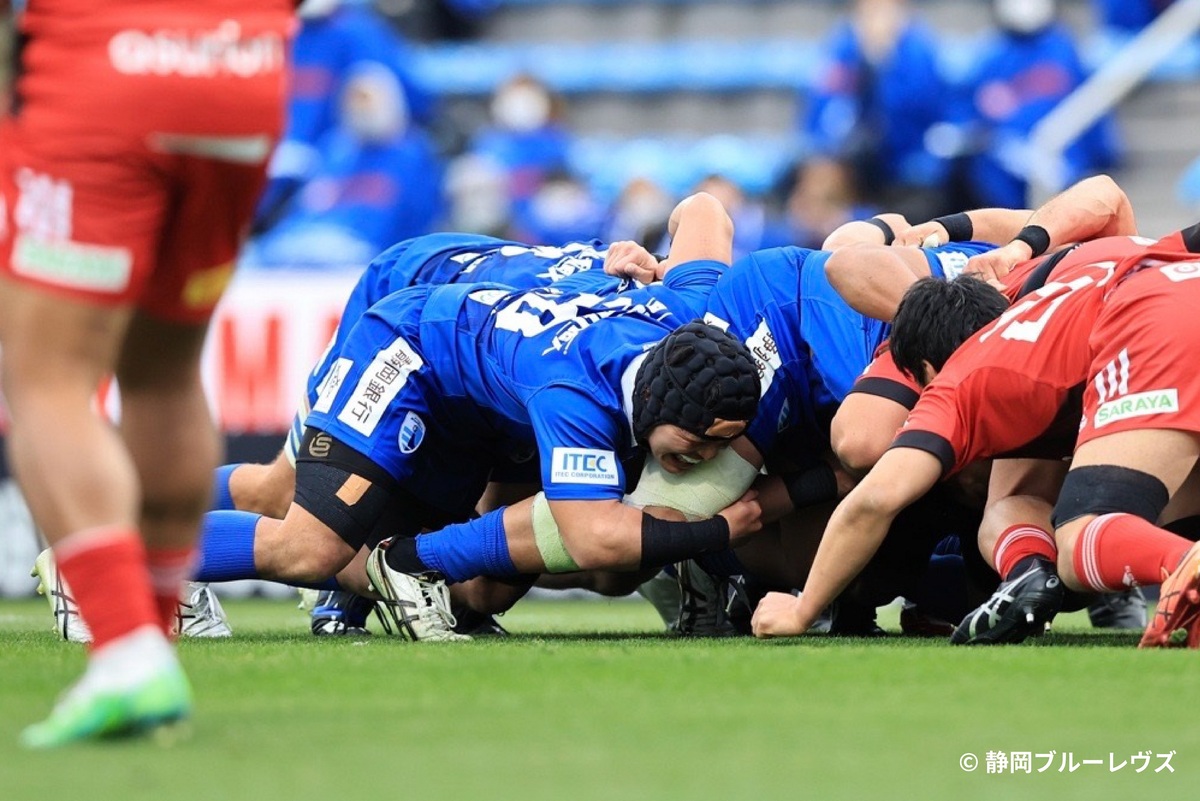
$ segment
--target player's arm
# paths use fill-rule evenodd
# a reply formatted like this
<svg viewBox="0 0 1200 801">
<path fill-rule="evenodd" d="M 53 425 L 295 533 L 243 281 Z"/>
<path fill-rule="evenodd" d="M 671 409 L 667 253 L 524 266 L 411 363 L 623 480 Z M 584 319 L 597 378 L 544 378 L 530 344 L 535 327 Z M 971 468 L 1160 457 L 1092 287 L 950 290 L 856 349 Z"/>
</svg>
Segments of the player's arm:
<svg viewBox="0 0 1200 801">
<path fill-rule="evenodd" d="M 675 207 L 668 222 L 668 232 L 671 237 L 671 245 L 667 257 L 659 265 L 658 278 L 662 278 L 673 266 L 689 261 L 702 260 L 718 261 L 728 265 L 732 262 L 733 223 L 727 211 L 717 198 L 707 192 L 698 192 L 686 198 Z"/>
<path fill-rule="evenodd" d="M 896 248 L 879 244 L 873 245 L 857 244 L 840 248 L 830 256 L 825 265 L 826 276 L 831 284 L 853 310 L 871 318 L 888 321 L 893 318 L 901 297 L 912 283 L 931 274 L 928 259 L 919 248 Z"/>
<path fill-rule="evenodd" d="M 709 520 L 684 522 L 662 520 L 617 499 L 597 500 L 550 500 L 547 504 L 560 533 L 564 547 L 579 569 L 634 570 L 662 566 L 703 552 L 724 550 L 761 529 L 761 511 L 754 492 L 749 492 Z"/>
<path fill-rule="evenodd" d="M 923 247 L 939 246 L 954 241 L 970 241 L 985 242 L 999 245 L 1010 241 L 1017 235 L 1028 220 L 1033 211 L 1027 209 L 983 208 L 941 217 L 912 226 L 902 235 L 897 236 L 896 245 Z"/>
<path fill-rule="evenodd" d="M 854 220 L 843 224 L 833 231 L 822 244 L 822 249 L 832 251 L 854 244 L 879 245 L 890 245 L 909 228 L 910 224 L 901 213 L 883 213 L 866 220 Z"/>
<path fill-rule="evenodd" d="M 827 526 L 803 591 L 799 597 L 783 593 L 769 593 L 759 604 L 752 618 L 752 630 L 760 638 L 800 635 L 808 630 L 820 614 L 862 570 L 881 545 L 895 516 L 930 490 L 943 474 L 943 464 L 932 453 L 912 448 L 898 447 L 886 452 L 876 466 L 836 509 Z"/>
<path fill-rule="evenodd" d="M 1066 245 L 1101 237 L 1137 235 L 1137 227 L 1132 207 L 1127 196 L 1109 176 L 1099 175 L 1079 182 L 1053 198 L 1033 213 L 1009 243 L 999 249 L 971 258 L 963 272 L 979 273 L 985 278 L 1001 278 L 1018 263 Z"/>
</svg>

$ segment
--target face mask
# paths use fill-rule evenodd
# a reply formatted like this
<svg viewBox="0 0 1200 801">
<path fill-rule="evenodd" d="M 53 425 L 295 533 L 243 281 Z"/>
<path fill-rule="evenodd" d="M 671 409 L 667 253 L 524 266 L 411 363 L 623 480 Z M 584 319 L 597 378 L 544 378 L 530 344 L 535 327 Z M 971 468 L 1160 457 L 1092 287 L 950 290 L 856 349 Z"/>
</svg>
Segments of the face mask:
<svg viewBox="0 0 1200 801">
<path fill-rule="evenodd" d="M 550 100 L 546 93 L 537 87 L 525 84 L 519 84 L 505 89 L 493 100 L 491 110 L 497 124 L 512 131 L 525 132 L 534 130 L 544 125 L 549 119 L 551 108 Z"/>
<path fill-rule="evenodd" d="M 367 142 L 385 141 L 399 135 L 407 127 L 407 109 L 402 92 L 395 77 L 381 68 L 352 77 L 345 88 L 342 109 L 342 124 L 358 138 Z"/>
<path fill-rule="evenodd" d="M 1026 35 L 1038 32 L 1048 26 L 1054 19 L 1056 8 L 1053 0 L 995 0 L 993 9 L 997 23 L 1001 28 L 1019 35 Z"/>
</svg>

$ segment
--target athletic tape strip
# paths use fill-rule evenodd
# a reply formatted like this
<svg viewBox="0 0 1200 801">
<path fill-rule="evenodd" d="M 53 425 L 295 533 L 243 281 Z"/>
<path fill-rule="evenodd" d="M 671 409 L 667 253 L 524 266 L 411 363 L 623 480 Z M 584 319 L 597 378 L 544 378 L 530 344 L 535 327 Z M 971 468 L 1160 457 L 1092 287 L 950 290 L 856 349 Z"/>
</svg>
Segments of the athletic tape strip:
<svg viewBox="0 0 1200 801">
<path fill-rule="evenodd" d="M 562 538 L 561 533 L 548 505 L 548 501 L 542 491 L 533 496 L 532 522 L 536 546 L 549 573 L 558 573 L 575 572 L 581 569 L 568 552 Z"/>
</svg>

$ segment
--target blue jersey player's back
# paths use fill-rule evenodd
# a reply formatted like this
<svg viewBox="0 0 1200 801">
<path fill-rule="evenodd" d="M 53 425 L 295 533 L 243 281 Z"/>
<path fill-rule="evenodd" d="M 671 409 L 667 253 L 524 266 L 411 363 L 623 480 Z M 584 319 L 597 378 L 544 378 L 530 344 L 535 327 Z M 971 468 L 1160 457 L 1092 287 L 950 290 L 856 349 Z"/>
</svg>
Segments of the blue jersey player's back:
<svg viewBox="0 0 1200 801">
<path fill-rule="evenodd" d="M 620 462 L 636 453 L 629 416 L 630 396 L 639 356 L 684 322 L 656 301 L 630 306 L 592 295 L 569 295 L 550 289 L 518 293 L 496 284 L 409 288 L 392 294 L 363 314 L 349 332 L 338 360 L 337 378 L 322 390 L 309 423 L 360 451 L 400 480 L 419 486 L 428 476 L 442 487 L 421 487 L 426 492 L 445 492 L 447 465 L 464 476 L 535 445 L 541 454 L 543 488 L 548 499 L 620 498 L 625 486 Z M 406 430 L 420 429 L 417 445 Z"/>
<path fill-rule="evenodd" d="M 803 427 L 820 442 L 820 431 L 886 337 L 890 326 L 854 311 L 829 283 L 824 269 L 831 252 L 794 247 L 784 247 L 754 252 L 735 263 L 712 291 L 707 308 L 710 320 L 728 325 L 728 330 L 747 344 L 759 367 L 763 396 L 757 416 L 747 434 L 765 456 L 782 430 Z M 932 274 L 942 278 L 960 273 L 968 257 L 994 248 L 990 245 L 966 241 L 923 250 Z"/>
</svg>

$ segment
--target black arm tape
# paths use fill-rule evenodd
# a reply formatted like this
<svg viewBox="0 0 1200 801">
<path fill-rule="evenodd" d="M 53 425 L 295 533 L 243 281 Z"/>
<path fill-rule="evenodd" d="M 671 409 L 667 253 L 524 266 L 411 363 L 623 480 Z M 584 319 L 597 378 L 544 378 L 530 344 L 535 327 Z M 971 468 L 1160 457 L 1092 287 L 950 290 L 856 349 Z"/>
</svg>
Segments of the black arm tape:
<svg viewBox="0 0 1200 801">
<path fill-rule="evenodd" d="M 973 223 L 969 215 L 965 212 L 958 213 L 935 218 L 932 222 L 940 223 L 946 230 L 948 235 L 948 242 L 961 242 L 970 241 L 973 236 Z"/>
<path fill-rule="evenodd" d="M 1051 237 L 1044 227 L 1037 225 L 1026 225 L 1012 241 L 1022 241 L 1032 248 L 1031 259 L 1042 255 L 1049 249 L 1051 242 Z"/>
<path fill-rule="evenodd" d="M 889 378 L 874 376 L 857 379 L 848 394 L 860 393 L 882 398 L 895 402 L 910 411 L 914 408 L 920 396 L 912 387 Z"/>
<path fill-rule="evenodd" d="M 895 235 L 894 231 L 889 224 L 885 221 L 876 217 L 873 217 L 865 221 L 875 226 L 883 232 L 884 236 L 884 245 L 891 245 L 895 239 Z"/>
<path fill-rule="evenodd" d="M 676 522 L 658 519 L 643 512 L 642 521 L 642 538 L 641 569 L 659 568 L 707 553 L 723 550 L 729 547 L 730 535 L 729 525 L 725 518 L 719 515 L 704 521 L 692 522 Z"/>
<path fill-rule="evenodd" d="M 833 468 L 823 462 L 817 466 L 794 473 L 781 475 L 783 481 L 794 508 L 799 509 L 820 503 L 836 499 L 838 492 L 837 479 Z"/>
<path fill-rule="evenodd" d="M 1052 525 L 1057 528 L 1085 515 L 1101 515 L 1111 513 L 1129 513 L 1154 524 L 1169 501 L 1169 493 L 1164 483 L 1153 475 L 1140 471 L 1113 465 L 1090 465 L 1069 470 L 1065 479 L 1052 515 Z"/>
</svg>

